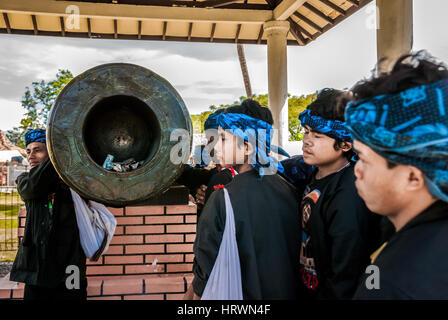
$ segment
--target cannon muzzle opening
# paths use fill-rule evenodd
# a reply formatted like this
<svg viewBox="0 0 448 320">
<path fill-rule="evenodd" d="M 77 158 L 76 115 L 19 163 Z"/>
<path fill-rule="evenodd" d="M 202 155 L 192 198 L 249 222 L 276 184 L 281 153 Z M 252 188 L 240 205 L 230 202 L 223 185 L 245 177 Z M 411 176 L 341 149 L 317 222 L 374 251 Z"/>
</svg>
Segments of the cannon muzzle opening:
<svg viewBox="0 0 448 320">
<path fill-rule="evenodd" d="M 136 162 L 144 161 L 143 165 L 153 157 L 159 148 L 161 133 L 160 127 L 156 116 L 149 106 L 142 101 L 132 96 L 118 95 L 105 98 L 94 105 L 86 117 L 83 132 L 83 138 L 89 155 L 96 164 L 102 166 L 108 154 L 114 155 L 114 161 L 121 162 L 134 157 Z"/>
<path fill-rule="evenodd" d="M 136 65 L 120 63 L 99 65 L 83 73 L 72 80 L 60 93 L 50 111 L 47 126 L 47 145 L 51 160 L 56 170 L 65 183 L 82 196 L 112 206 L 121 206 L 137 204 L 160 195 L 172 185 L 182 171 L 183 164 L 170 159 L 171 151 L 180 141 L 170 138 L 174 129 L 181 129 L 190 134 L 188 143 L 191 147 L 192 126 L 189 114 L 181 97 L 166 80 L 149 70 Z M 133 158 L 140 166 L 128 172 L 114 172 L 102 167 L 108 154 L 113 155 L 115 162 L 122 162 Z"/>
</svg>

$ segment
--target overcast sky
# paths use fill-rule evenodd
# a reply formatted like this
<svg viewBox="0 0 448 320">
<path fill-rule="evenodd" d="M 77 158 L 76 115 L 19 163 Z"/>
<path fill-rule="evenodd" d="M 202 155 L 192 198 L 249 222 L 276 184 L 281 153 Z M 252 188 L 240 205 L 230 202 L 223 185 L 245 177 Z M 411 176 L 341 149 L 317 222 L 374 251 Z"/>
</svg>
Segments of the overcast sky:
<svg viewBox="0 0 448 320">
<path fill-rule="evenodd" d="M 0 34 L 0 129 L 5 131 L 18 125 L 24 111 L 20 104 L 26 86 L 30 86 L 33 81 L 54 79 L 58 69 L 69 69 L 75 76 L 99 64 L 115 62 L 124 62 L 137 64 L 148 68 L 168 80 L 178 90 L 192 115 L 207 110 L 209 106 L 230 103 L 245 95 L 245 92 L 235 44 L 226 44 L 86 39 L 77 39 L 57 37 L 21 36 Z M 361 78 L 368 77 L 376 62 L 376 31 L 374 25 L 374 1 L 305 47 L 288 47 L 288 92 L 293 95 L 308 94 L 325 87 L 350 88 Z M 414 0 L 414 50 L 426 49 L 437 58 L 448 63 L 448 42 L 445 32 L 448 28 L 448 21 L 444 15 L 448 10 L 448 0 Z M 244 45 L 253 91 L 258 94 L 267 93 L 267 47 L 262 45 Z"/>
</svg>

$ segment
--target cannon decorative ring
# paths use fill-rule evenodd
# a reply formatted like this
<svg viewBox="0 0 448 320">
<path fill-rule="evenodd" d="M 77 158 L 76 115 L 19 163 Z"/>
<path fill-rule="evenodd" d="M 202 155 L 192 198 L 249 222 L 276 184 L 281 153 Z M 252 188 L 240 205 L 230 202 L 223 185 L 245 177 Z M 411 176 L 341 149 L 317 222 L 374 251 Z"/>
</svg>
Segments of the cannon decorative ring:
<svg viewBox="0 0 448 320">
<path fill-rule="evenodd" d="M 170 150 L 178 141 L 169 141 L 173 129 L 183 129 L 189 132 L 191 145 L 192 126 L 189 114 L 182 99 L 175 89 L 166 80 L 149 70 L 133 64 L 114 63 L 97 66 L 83 73 L 72 80 L 60 93 L 50 111 L 47 126 L 47 142 L 50 158 L 56 170 L 66 184 L 82 196 L 111 206 L 121 206 L 138 203 L 160 194 L 170 186 L 182 172 L 182 165 L 170 162 Z M 138 168 L 128 172 L 115 172 L 106 170 L 102 166 L 108 154 L 112 154 L 117 162 L 133 158 L 143 164 Z"/>
</svg>

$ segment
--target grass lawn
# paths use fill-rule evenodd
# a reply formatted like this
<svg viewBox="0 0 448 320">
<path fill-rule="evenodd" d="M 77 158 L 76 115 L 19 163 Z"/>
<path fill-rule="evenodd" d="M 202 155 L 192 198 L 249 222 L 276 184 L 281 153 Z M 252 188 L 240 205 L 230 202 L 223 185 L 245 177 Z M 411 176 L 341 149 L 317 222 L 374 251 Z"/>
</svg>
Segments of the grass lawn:
<svg viewBox="0 0 448 320">
<path fill-rule="evenodd" d="M 0 251 L 0 262 L 13 262 L 16 256 L 17 252 L 17 250 L 12 250 L 14 251 Z"/>
<path fill-rule="evenodd" d="M 21 208 L 24 204 L 17 192 L 10 193 L 0 193 L 0 261 L 13 261 L 16 255 L 18 244 L 17 230 L 18 228 L 18 214 Z"/>
</svg>

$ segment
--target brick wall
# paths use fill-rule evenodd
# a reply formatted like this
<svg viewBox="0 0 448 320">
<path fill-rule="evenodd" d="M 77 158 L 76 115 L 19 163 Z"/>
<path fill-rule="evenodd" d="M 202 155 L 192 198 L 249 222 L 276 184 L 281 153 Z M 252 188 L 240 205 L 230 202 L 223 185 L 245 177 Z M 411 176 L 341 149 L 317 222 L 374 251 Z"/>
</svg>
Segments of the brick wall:
<svg viewBox="0 0 448 320">
<path fill-rule="evenodd" d="M 113 213 L 117 220 L 116 231 L 108 249 L 96 263 L 87 261 L 88 291 L 88 299 L 115 299 L 119 300 L 136 299 L 181 299 L 192 280 L 193 245 L 196 229 L 196 205 L 191 204 L 185 205 L 131 206 L 121 208 L 107 208 Z M 19 214 L 19 237 L 23 237 L 26 215 L 24 208 Z M 16 293 L 11 289 L 10 298 L 20 298 L 23 293 L 23 285 L 16 285 Z M 8 292 L 2 294 L 7 296 Z"/>
</svg>

